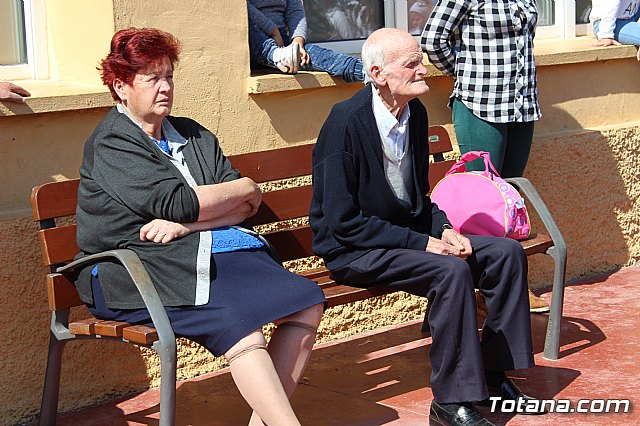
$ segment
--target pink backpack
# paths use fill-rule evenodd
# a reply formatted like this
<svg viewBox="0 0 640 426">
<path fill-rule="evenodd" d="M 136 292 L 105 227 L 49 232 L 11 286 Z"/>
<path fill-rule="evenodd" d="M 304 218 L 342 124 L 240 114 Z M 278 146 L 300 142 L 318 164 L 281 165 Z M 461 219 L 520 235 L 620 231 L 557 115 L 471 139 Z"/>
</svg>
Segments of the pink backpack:
<svg viewBox="0 0 640 426">
<path fill-rule="evenodd" d="M 459 161 L 452 166 L 443 179 L 438 182 L 431 193 L 431 199 L 439 208 L 445 212 L 454 229 L 463 234 L 496 236 L 512 238 L 517 240 L 526 239 L 530 233 L 530 226 L 528 214 L 523 199 L 514 187 L 500 177 L 492 163 L 488 152 L 478 151 L 471 151 L 464 154 Z M 481 157 L 485 164 L 485 171 L 466 172 L 465 164 Z"/>
</svg>

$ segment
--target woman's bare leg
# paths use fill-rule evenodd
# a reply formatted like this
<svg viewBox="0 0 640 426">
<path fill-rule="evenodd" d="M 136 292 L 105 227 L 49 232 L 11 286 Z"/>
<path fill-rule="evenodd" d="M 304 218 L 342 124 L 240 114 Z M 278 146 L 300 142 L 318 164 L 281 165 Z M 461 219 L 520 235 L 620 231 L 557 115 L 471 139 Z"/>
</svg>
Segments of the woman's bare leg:
<svg viewBox="0 0 640 426">
<path fill-rule="evenodd" d="M 258 423 L 249 423 L 262 425 L 262 418 L 267 425 L 299 426 L 300 424 L 290 404 L 270 355 L 267 351 L 264 336 L 260 330 L 256 330 L 243 338 L 230 349 L 225 355 L 230 365 L 231 374 L 240 392 L 254 411 L 251 422 L 258 415 L 257 419 Z"/>
</svg>

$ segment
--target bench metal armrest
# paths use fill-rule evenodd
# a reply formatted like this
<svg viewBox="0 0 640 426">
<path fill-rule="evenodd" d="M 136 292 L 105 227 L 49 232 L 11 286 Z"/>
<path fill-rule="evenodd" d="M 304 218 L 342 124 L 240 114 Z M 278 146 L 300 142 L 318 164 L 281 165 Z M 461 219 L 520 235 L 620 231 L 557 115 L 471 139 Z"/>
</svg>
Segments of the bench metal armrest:
<svg viewBox="0 0 640 426">
<path fill-rule="evenodd" d="M 63 273 L 68 273 L 80 267 L 85 267 L 106 259 L 116 259 L 123 265 L 129 274 L 140 294 L 149 312 L 152 321 L 158 333 L 159 340 L 164 347 L 168 347 L 175 346 L 175 336 L 166 312 L 155 287 L 148 274 L 144 266 L 135 252 L 128 249 L 120 249 L 116 250 L 111 250 L 87 256 L 72 262 L 62 267 L 57 268 L 56 272 Z"/>
<path fill-rule="evenodd" d="M 523 177 L 516 177 L 514 178 L 505 178 L 506 181 L 514 185 L 519 192 L 521 192 L 540 217 L 557 250 L 561 253 L 566 253 L 566 244 L 562 235 L 556 223 L 539 194 L 531 182 L 527 179 Z"/>
</svg>

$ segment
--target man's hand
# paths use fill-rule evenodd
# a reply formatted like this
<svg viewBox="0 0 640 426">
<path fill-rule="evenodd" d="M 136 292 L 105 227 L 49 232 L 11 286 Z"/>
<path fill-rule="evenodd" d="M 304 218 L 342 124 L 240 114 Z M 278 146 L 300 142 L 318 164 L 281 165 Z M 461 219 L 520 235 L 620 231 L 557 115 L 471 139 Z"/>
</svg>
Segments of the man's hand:
<svg viewBox="0 0 640 426">
<path fill-rule="evenodd" d="M 309 61 L 309 55 L 305 49 L 304 48 L 305 44 L 305 40 L 301 37 L 295 37 L 292 39 L 292 43 L 296 43 L 299 44 L 300 50 L 300 66 L 308 65 Z"/>
<path fill-rule="evenodd" d="M 446 255 L 450 255 L 466 259 L 472 252 L 471 244 L 468 238 L 465 237 L 452 229 L 448 229 L 443 232 L 442 239 L 438 239 L 434 237 L 430 237 L 427 246 L 425 250 L 432 253 Z"/>
<path fill-rule="evenodd" d="M 143 241 L 152 241 L 158 243 L 167 243 L 173 240 L 183 237 L 191 232 L 187 227 L 179 223 L 169 221 L 161 219 L 155 219 L 143 226 L 140 231 L 140 239 Z"/>
<path fill-rule="evenodd" d="M 278 28 L 277 27 L 271 32 L 270 36 L 274 39 L 276 43 L 279 47 L 283 47 L 284 46 L 284 42 L 282 37 Z"/>
<path fill-rule="evenodd" d="M 455 255 L 463 259 L 467 259 L 472 252 L 472 247 L 469 239 L 459 233 L 453 229 L 446 229 L 442 234 L 441 240 L 445 242 L 456 248 L 459 252 Z"/>
<path fill-rule="evenodd" d="M 0 101 L 8 101 L 18 103 L 23 103 L 25 102 L 23 97 L 31 96 L 30 92 L 23 88 L 15 84 L 8 82 L 0 82 Z"/>
<path fill-rule="evenodd" d="M 595 47 L 604 47 L 614 45 L 622 45 L 619 42 L 611 38 L 602 38 L 597 41 L 597 42 L 592 45 Z"/>
</svg>

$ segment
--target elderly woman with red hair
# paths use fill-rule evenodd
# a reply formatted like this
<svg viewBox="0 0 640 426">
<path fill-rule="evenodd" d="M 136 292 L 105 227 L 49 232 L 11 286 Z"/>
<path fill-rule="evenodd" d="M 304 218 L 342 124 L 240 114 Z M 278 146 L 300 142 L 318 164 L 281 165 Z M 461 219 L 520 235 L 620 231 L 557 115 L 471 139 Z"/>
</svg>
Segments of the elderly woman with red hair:
<svg viewBox="0 0 640 426">
<path fill-rule="evenodd" d="M 171 34 L 155 29 L 131 29 L 118 31 L 112 39 L 110 52 L 100 65 L 102 79 L 117 102 L 88 139 L 84 148 L 77 215 L 77 240 L 83 256 L 111 249 L 128 248 L 137 253 L 155 284 L 176 335 L 188 338 L 204 346 L 215 355 L 224 355 L 230 363 L 232 375 L 240 391 L 254 411 L 250 424 L 295 425 L 299 423 L 288 401 L 306 365 L 323 311 L 325 298 L 317 285 L 288 271 L 269 257 L 261 240 L 239 225 L 256 212 L 261 202 L 261 192 L 252 180 L 241 177 L 223 154 L 216 137 L 192 119 L 170 116 L 174 92 L 173 74 L 179 53 L 179 42 Z M 80 272 L 76 284 L 81 297 L 95 317 L 150 325 L 150 317 L 139 294 L 122 267 L 114 263 L 104 262 Z M 267 349 L 261 326 L 271 322 L 277 325 Z"/>
</svg>

